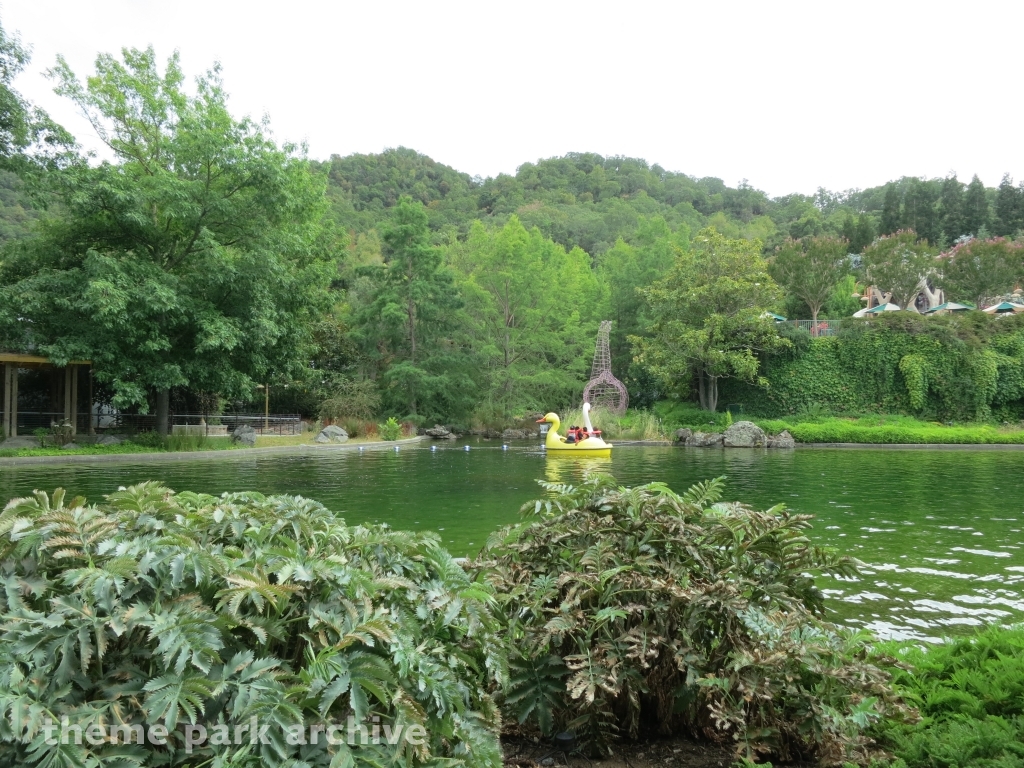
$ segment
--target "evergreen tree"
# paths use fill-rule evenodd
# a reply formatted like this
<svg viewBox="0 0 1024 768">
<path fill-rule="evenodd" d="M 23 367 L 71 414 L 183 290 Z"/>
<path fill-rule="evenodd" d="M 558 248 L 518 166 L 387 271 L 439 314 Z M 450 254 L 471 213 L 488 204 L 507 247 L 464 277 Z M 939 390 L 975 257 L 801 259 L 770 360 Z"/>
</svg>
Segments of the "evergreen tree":
<svg viewBox="0 0 1024 768">
<path fill-rule="evenodd" d="M 983 228 L 987 228 L 989 224 L 989 208 L 985 188 L 976 173 L 967 188 L 964 198 L 964 212 L 963 221 L 964 233 L 979 236 Z"/>
<path fill-rule="evenodd" d="M 939 192 L 934 183 L 915 178 L 911 182 L 906 194 L 904 204 L 903 229 L 913 229 L 919 237 L 933 243 L 938 241 L 940 234 L 940 223 L 936 206 L 939 196 Z"/>
<path fill-rule="evenodd" d="M 901 216 L 899 192 L 895 184 L 891 182 L 886 186 L 880 224 L 880 234 L 890 234 L 898 231 L 901 227 L 902 216 Z"/>
<path fill-rule="evenodd" d="M 380 365 L 385 397 L 390 408 L 412 416 L 423 415 L 436 420 L 465 410 L 474 381 L 467 376 L 463 346 L 453 340 L 462 303 L 449 270 L 442 264 L 442 252 L 431 244 L 427 215 L 423 205 L 404 195 L 395 208 L 382 236 L 389 260 L 384 268 L 378 267 L 378 283 L 371 302 L 358 314 L 356 335 L 368 359 Z"/>
<path fill-rule="evenodd" d="M 942 182 L 939 205 L 940 211 L 940 224 L 942 233 L 947 241 L 952 242 L 967 232 L 963 222 L 964 195 L 963 185 L 953 173 Z"/>
<path fill-rule="evenodd" d="M 1010 236 L 1017 232 L 1024 224 L 1022 220 L 1022 203 L 1024 203 L 1024 190 L 1020 187 L 1015 187 L 1009 174 L 1004 174 L 997 192 L 995 206 L 995 218 L 993 222 L 993 233 L 998 236 Z"/>
<path fill-rule="evenodd" d="M 870 219 L 867 215 L 861 214 L 858 219 L 855 238 L 850 240 L 850 250 L 854 253 L 861 253 L 875 240 L 875 233 Z"/>
<path fill-rule="evenodd" d="M 857 238 L 857 230 L 856 223 L 852 215 L 848 213 L 844 219 L 841 229 L 841 237 L 847 241 L 850 245 L 850 251 L 854 252 L 853 244 Z"/>
</svg>

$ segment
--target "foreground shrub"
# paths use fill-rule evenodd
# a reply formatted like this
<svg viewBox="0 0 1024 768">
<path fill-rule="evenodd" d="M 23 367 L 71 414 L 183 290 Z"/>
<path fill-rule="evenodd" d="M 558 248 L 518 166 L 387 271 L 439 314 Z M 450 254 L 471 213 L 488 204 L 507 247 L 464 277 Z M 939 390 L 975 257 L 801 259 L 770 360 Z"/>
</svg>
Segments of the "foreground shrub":
<svg viewBox="0 0 1024 768">
<path fill-rule="evenodd" d="M 637 737 L 645 731 L 680 732 L 716 740 L 734 740 L 739 757 L 769 753 L 782 759 L 815 758 L 827 763 L 863 758 L 871 745 L 864 729 L 884 716 L 901 717 L 904 709 L 891 690 L 889 674 L 864 658 L 865 639 L 841 631 L 821 618 L 824 603 L 810 573 L 855 574 L 856 561 L 812 546 L 805 535 L 811 519 L 776 507 L 763 513 L 735 503 L 720 504 L 721 480 L 697 485 L 681 497 L 660 484 L 620 489 L 611 478 L 594 476 L 579 487 L 545 484 L 552 497 L 523 506 L 524 522 L 493 534 L 476 569 L 489 576 L 500 595 L 509 629 L 510 682 L 504 692 L 505 712 L 546 731 L 568 727 L 600 751 L 608 751 L 615 735 Z"/>
<path fill-rule="evenodd" d="M 137 766 L 325 767 L 399 765 L 499 766 L 499 717 L 486 689 L 505 678 L 489 586 L 472 581 L 431 534 L 396 533 L 385 526 L 350 527 L 319 503 L 299 498 L 227 493 L 219 498 L 171 491 L 151 482 L 114 493 L 98 506 L 57 493 L 10 501 L 0 518 L 0 557 L 4 587 L 0 596 L 0 765 L 107 768 Z M 322 733 L 317 744 L 289 744 L 288 729 L 322 723 L 346 725 L 349 715 L 392 733 L 418 725 L 426 730 L 426 742 L 351 746 L 327 743 Z M 168 729 L 167 746 L 114 744 L 111 739 L 65 744 L 44 726 L 65 717 L 88 733 L 88 726 L 139 725 L 148 732 L 158 723 Z M 235 727 L 252 719 L 268 727 L 269 743 L 185 746 L 186 724 Z"/>
<path fill-rule="evenodd" d="M 879 729 L 880 741 L 912 768 L 956 766 L 960 768 L 1021 768 L 1024 764 L 1024 625 L 1012 628 L 990 627 L 973 637 L 961 638 L 927 648 L 906 644 L 888 644 L 880 650 L 898 655 L 909 667 L 895 671 L 894 683 L 903 695 L 920 709 L 921 719 L 917 724 L 882 723 Z"/>
</svg>

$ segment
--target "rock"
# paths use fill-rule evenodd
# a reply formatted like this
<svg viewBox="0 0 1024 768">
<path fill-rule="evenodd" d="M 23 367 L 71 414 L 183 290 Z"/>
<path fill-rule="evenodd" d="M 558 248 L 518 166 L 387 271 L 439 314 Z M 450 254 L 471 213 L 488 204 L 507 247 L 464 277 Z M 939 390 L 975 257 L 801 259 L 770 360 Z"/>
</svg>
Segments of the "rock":
<svg viewBox="0 0 1024 768">
<path fill-rule="evenodd" d="M 124 442 L 124 439 L 115 435 L 104 434 L 97 437 L 95 440 L 94 444 L 98 446 L 117 446 Z"/>
<path fill-rule="evenodd" d="M 34 436 L 15 436 L 7 439 L 0 443 L 0 449 L 13 449 L 36 448 L 40 448 L 40 442 L 38 438 Z"/>
<path fill-rule="evenodd" d="M 484 430 L 482 434 L 485 439 L 489 439 L 500 438 L 502 435 L 502 433 L 494 429 L 489 428 Z"/>
<path fill-rule="evenodd" d="M 675 441 L 680 443 L 684 443 L 690 438 L 693 433 L 691 429 L 687 428 L 684 428 L 676 430 L 675 435 Z"/>
<path fill-rule="evenodd" d="M 449 439 L 453 437 L 450 431 L 445 427 L 441 425 L 436 425 L 432 428 L 425 430 L 424 434 L 433 438 L 442 439 Z"/>
<path fill-rule="evenodd" d="M 721 447 L 723 442 L 723 435 L 719 433 L 714 433 L 694 432 L 685 441 L 685 445 L 689 447 Z"/>
<path fill-rule="evenodd" d="M 738 421 L 727 428 L 724 433 L 724 447 L 765 447 L 767 440 L 766 434 L 760 427 L 749 421 Z"/>
<path fill-rule="evenodd" d="M 256 447 L 257 431 L 251 426 L 243 424 L 235 429 L 231 435 L 232 441 L 240 443 L 249 447 Z"/>
<path fill-rule="evenodd" d="M 80 446 L 74 442 L 69 442 L 61 447 L 62 450 L 76 450 L 80 448 Z"/>
<path fill-rule="evenodd" d="M 349 437 L 346 431 L 341 427 L 334 425 L 329 425 L 321 430 L 315 438 L 315 442 L 323 444 L 328 443 L 342 443 L 347 441 Z"/>
<path fill-rule="evenodd" d="M 795 449 L 795 441 L 787 429 L 777 435 L 768 437 L 767 442 L 767 448 Z"/>
<path fill-rule="evenodd" d="M 510 429 L 512 428 L 504 430 L 501 434 L 502 439 L 527 439 L 531 437 L 531 433 L 526 430 L 518 429 Z"/>
</svg>

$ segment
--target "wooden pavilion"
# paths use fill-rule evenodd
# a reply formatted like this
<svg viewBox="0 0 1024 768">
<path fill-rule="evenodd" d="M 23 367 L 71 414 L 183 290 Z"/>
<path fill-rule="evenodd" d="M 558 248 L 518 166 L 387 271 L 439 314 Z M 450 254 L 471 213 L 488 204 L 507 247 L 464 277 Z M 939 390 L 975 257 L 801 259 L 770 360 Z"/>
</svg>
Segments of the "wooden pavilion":
<svg viewBox="0 0 1024 768">
<path fill-rule="evenodd" d="M 0 352 L 0 363 L 3 372 L 2 381 L 2 422 L 3 434 L 7 437 L 16 437 L 18 429 L 18 370 L 23 369 L 52 369 L 52 375 L 59 376 L 59 371 L 63 370 L 63 395 L 64 419 L 72 425 L 72 434 L 77 433 L 79 372 L 81 368 L 90 366 L 92 361 L 82 360 L 74 360 L 62 367 L 56 366 L 48 358 L 25 354 Z M 92 419 L 88 418 L 89 434 L 94 432 Z M 92 380 L 90 375 L 89 384 L 90 393 L 89 402 L 92 403 Z"/>
</svg>

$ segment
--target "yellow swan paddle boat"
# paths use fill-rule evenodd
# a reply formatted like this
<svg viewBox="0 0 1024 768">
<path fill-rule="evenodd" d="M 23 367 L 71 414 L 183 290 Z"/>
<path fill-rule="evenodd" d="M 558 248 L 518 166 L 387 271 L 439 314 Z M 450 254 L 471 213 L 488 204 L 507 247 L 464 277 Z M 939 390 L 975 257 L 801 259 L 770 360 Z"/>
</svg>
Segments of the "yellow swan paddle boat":
<svg viewBox="0 0 1024 768">
<path fill-rule="evenodd" d="M 600 431 L 594 430 L 589 419 L 590 403 L 585 403 L 583 409 L 585 429 L 571 429 L 568 437 L 559 434 L 560 420 L 558 415 L 552 412 L 539 419 L 537 423 L 547 423 L 552 424 L 546 435 L 545 446 L 548 452 L 563 454 L 585 455 L 599 457 L 610 457 L 612 445 L 604 441 L 600 436 Z"/>
</svg>

